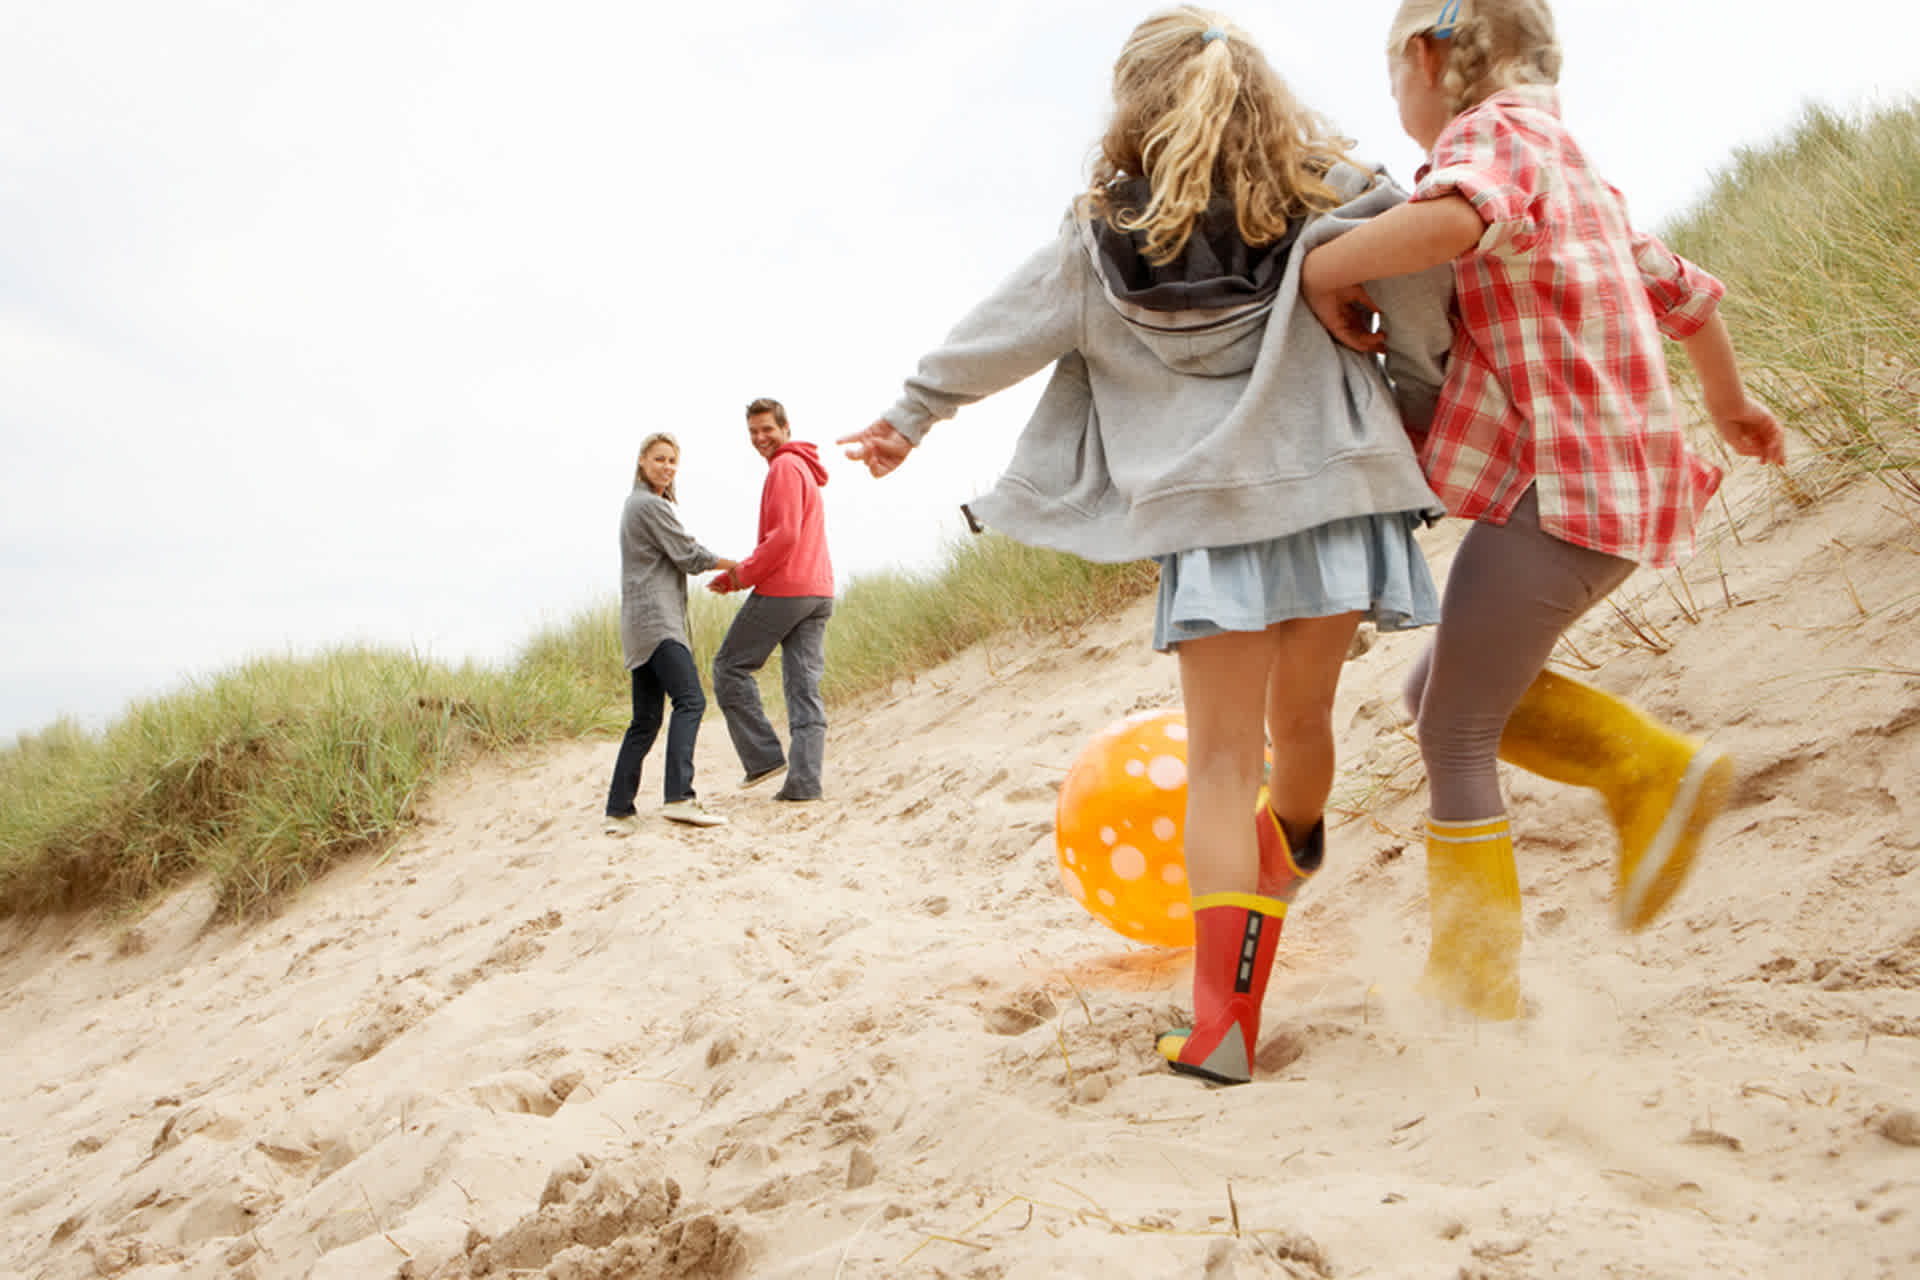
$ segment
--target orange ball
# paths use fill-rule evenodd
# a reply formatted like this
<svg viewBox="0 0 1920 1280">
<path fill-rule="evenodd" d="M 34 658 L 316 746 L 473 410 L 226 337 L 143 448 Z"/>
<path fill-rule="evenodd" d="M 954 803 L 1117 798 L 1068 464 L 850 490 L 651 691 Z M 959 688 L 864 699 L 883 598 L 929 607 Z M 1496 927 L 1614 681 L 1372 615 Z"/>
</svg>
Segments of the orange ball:
<svg viewBox="0 0 1920 1280">
<path fill-rule="evenodd" d="M 1187 793 L 1186 726 L 1182 710 L 1158 710 L 1133 714 L 1099 731 L 1078 756 L 1059 793 L 1056 811 L 1056 850 L 1063 887 L 1091 914 L 1128 939 L 1161 946 L 1192 946 L 1194 935 L 1184 854 Z"/>
</svg>

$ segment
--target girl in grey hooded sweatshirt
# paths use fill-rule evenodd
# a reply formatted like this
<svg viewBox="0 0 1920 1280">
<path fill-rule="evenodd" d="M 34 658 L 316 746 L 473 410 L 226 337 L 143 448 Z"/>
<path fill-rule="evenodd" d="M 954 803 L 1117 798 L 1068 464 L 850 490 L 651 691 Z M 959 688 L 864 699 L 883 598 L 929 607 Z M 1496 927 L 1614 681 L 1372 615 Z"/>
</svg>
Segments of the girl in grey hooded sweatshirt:
<svg viewBox="0 0 1920 1280">
<path fill-rule="evenodd" d="M 1383 360 L 1335 343 L 1299 298 L 1299 262 L 1305 252 L 1404 199 L 1383 174 L 1355 164 L 1320 117 L 1298 105 L 1257 47 L 1222 15 L 1186 6 L 1151 17 L 1134 30 L 1113 70 L 1114 110 L 1088 190 L 1074 201 L 1058 234 L 960 322 L 877 422 L 840 442 L 877 477 L 890 473 L 941 419 L 1050 365 L 1053 374 L 1002 478 L 967 510 L 1011 537 L 1109 563 L 1155 557 L 1161 570 L 1154 645 L 1177 652 L 1189 740 L 1185 860 L 1196 945 L 1193 1025 L 1161 1035 L 1158 1047 L 1175 1070 L 1228 1084 L 1248 1081 L 1256 1054 L 1260 1009 L 1288 904 L 1320 864 L 1335 759 L 1331 715 L 1338 675 L 1360 620 L 1391 630 L 1434 623 L 1439 600 L 1413 532 L 1442 511 L 1410 447 L 1403 417 L 1425 425 L 1450 339 L 1445 271 L 1380 283 L 1372 292 L 1391 344 Z M 1260 784 L 1271 739 L 1271 779 Z"/>
</svg>

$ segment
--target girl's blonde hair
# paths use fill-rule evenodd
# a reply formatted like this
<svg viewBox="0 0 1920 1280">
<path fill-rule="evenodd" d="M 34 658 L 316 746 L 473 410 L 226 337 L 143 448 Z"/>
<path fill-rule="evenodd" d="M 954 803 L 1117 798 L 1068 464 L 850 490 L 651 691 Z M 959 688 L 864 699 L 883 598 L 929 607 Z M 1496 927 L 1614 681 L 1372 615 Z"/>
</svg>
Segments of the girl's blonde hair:
<svg viewBox="0 0 1920 1280">
<path fill-rule="evenodd" d="M 1352 145 L 1318 115 L 1302 106 L 1245 33 L 1216 12 L 1189 5 L 1152 16 L 1135 28 L 1115 64 L 1113 75 L 1114 115 L 1100 143 L 1087 199 L 1092 211 L 1124 231 L 1145 231 L 1147 261 L 1160 266 L 1178 255 L 1211 197 L 1231 197 L 1241 238 L 1255 246 L 1281 239 L 1292 220 L 1342 203 L 1324 176 Z M 1152 196 L 1143 210 L 1109 208 L 1111 184 L 1128 177 L 1146 179 Z"/>
<path fill-rule="evenodd" d="M 1390 29 L 1387 51 L 1391 60 L 1403 58 L 1409 42 L 1420 35 L 1445 40 L 1448 57 L 1440 89 L 1452 112 L 1460 113 L 1504 89 L 1524 84 L 1556 85 L 1563 61 L 1552 12 L 1546 0 L 1403 0 Z"/>
<path fill-rule="evenodd" d="M 646 484 L 642 464 L 649 450 L 656 444 L 665 443 L 672 447 L 677 461 L 680 451 L 677 440 L 672 434 L 664 432 L 656 432 L 647 436 L 640 446 L 633 487 L 638 488 Z M 659 495 L 671 502 L 677 502 L 674 483 L 670 482 Z"/>
</svg>

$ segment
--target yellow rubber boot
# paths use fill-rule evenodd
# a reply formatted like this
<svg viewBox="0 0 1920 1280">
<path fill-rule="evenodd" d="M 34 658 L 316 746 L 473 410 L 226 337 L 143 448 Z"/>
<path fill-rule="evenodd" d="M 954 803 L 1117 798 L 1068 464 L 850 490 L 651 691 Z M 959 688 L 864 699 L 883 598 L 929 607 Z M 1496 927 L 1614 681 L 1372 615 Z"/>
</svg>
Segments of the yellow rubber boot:
<svg viewBox="0 0 1920 1280">
<path fill-rule="evenodd" d="M 1544 670 L 1523 696 L 1504 729 L 1499 752 L 1501 759 L 1551 780 L 1598 789 L 1605 798 L 1620 840 L 1616 890 L 1617 913 L 1622 927 L 1636 932 L 1651 923 L 1673 898 L 1689 872 L 1705 830 L 1724 805 L 1735 773 L 1732 759 L 1723 752 L 1658 723 L 1628 703 L 1585 683 Z"/>
<path fill-rule="evenodd" d="M 1520 895 L 1508 820 L 1505 816 L 1476 822 L 1428 822 L 1426 843 L 1431 925 L 1430 956 L 1417 988 L 1422 994 L 1491 1021 L 1513 1020 L 1522 1012 L 1517 968 L 1522 939 Z"/>
</svg>

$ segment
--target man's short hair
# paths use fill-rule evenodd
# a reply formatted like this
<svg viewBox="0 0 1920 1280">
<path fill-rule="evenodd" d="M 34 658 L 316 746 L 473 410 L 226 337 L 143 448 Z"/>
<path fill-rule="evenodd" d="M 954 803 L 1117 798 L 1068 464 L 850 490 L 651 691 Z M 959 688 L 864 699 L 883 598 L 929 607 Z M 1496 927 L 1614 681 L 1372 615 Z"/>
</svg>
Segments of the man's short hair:
<svg viewBox="0 0 1920 1280">
<path fill-rule="evenodd" d="M 749 419 L 758 414 L 771 414 L 779 427 L 786 429 L 789 424 L 784 406 L 778 400 L 762 397 L 752 400 L 747 407 L 745 416 Z"/>
</svg>

